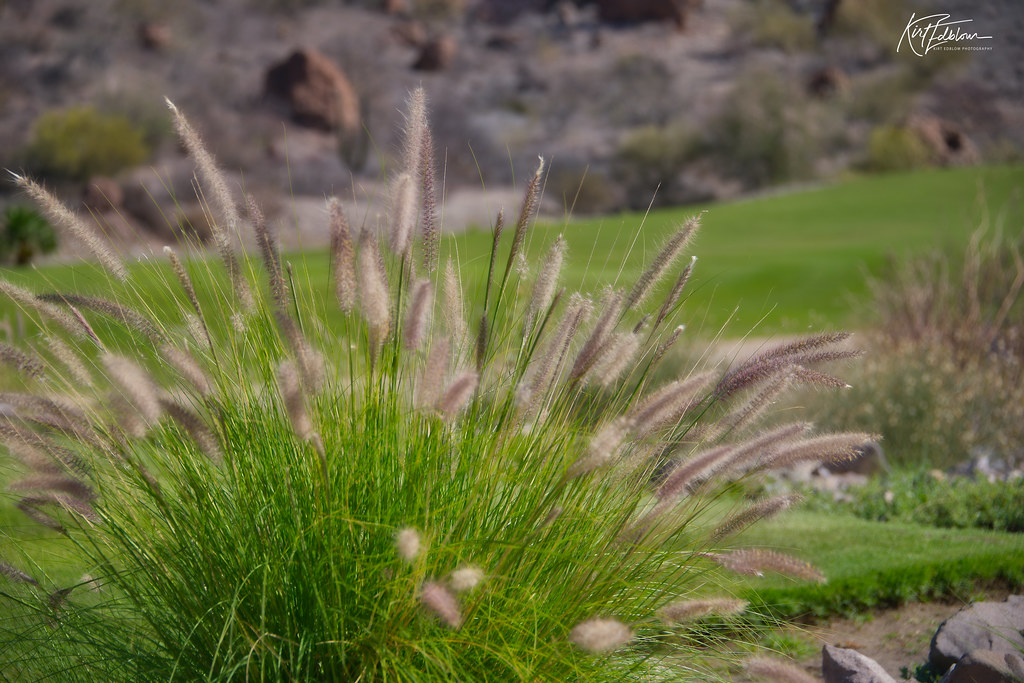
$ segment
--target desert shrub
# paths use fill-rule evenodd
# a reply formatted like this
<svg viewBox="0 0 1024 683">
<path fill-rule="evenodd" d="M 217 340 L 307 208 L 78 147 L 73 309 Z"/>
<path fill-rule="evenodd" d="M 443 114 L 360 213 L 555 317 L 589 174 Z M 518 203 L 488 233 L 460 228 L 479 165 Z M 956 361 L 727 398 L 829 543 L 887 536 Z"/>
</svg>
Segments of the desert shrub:
<svg viewBox="0 0 1024 683">
<path fill-rule="evenodd" d="M 100 114 L 96 109 L 86 106 L 44 113 L 35 122 L 33 136 L 25 151 L 27 167 L 34 172 L 47 176 L 83 180 L 98 175 L 111 175 L 125 168 L 139 164 L 147 158 L 149 152 L 143 139 L 142 132 L 121 116 Z"/>
<path fill-rule="evenodd" d="M 981 528 L 1013 532 L 1024 532 L 1024 478 L 1008 481 L 990 481 L 986 479 L 940 478 L 924 470 L 899 471 L 884 478 L 873 479 L 863 486 L 850 488 L 847 492 L 848 500 L 836 503 L 830 494 L 811 495 L 808 502 L 808 508 L 850 513 L 862 518 L 875 521 L 896 521 L 947 528 Z"/>
<path fill-rule="evenodd" d="M 83 236 L 111 277 L 115 299 L 64 292 L 34 295 L 4 282 L 2 291 L 41 317 L 39 352 L 3 349 L 43 379 L 39 393 L 3 393 L 17 415 L 0 423 L 0 434 L 12 457 L 9 501 L 68 544 L 65 554 L 6 546 L 1 568 L 5 601 L 0 657 L 26 676 L 114 680 L 266 678 L 308 680 L 616 680 L 693 675 L 651 666 L 684 646 L 672 636 L 695 607 L 684 599 L 721 565 L 749 573 L 771 568 L 817 579 L 814 568 L 777 554 L 728 552 L 731 535 L 795 502 L 790 496 L 763 500 L 727 519 L 709 502 L 725 479 L 805 458 L 842 458 L 869 435 L 809 437 L 802 421 L 759 432 L 756 419 L 782 390 L 795 383 L 842 384 L 810 367 L 846 354 L 832 349 L 845 335 L 825 334 L 778 346 L 727 370 L 697 368 L 662 386 L 650 386 L 650 370 L 681 332 L 672 323 L 690 268 L 674 265 L 698 226 L 696 218 L 681 226 L 634 285 L 591 297 L 557 291 L 565 241 L 549 246 L 532 283 L 521 279 L 530 223 L 543 179 L 538 168 L 514 223 L 496 222 L 487 279 L 467 306 L 455 261 L 442 264 L 432 157 L 421 90 L 411 100 L 403 172 L 394 173 L 389 229 L 350 231 L 338 201 L 330 201 L 331 288 L 301 286 L 253 199 L 248 204 L 263 267 L 259 287 L 246 276 L 258 266 L 237 254 L 227 231 L 241 224 L 227 185 L 183 115 L 175 118 L 218 220 L 213 238 L 222 263 L 184 263 L 168 250 L 178 309 L 157 316 L 132 287 L 137 276 L 35 183 L 20 177 L 20 184 Z M 654 316 L 640 318 L 651 288 L 672 270 L 680 274 L 667 299 L 653 304 Z M 345 313 L 337 326 L 329 324 L 328 307 Z"/>
<path fill-rule="evenodd" d="M 865 165 L 868 169 L 876 171 L 888 171 L 909 170 L 927 165 L 930 160 L 930 153 L 926 145 L 914 131 L 904 126 L 885 125 L 874 128 L 870 135 Z"/>
<path fill-rule="evenodd" d="M 977 232 L 961 258 L 938 252 L 897 263 L 872 283 L 874 307 L 879 316 L 878 331 L 869 345 L 873 352 L 852 379 L 854 387 L 841 404 L 824 402 L 821 413 L 822 419 L 839 427 L 870 423 L 884 435 L 889 462 L 938 467 L 951 467 L 981 448 L 1013 461 L 1021 457 L 1019 445 L 1024 437 L 1024 307 L 1018 293 L 1024 285 L 1024 262 L 1018 241 L 997 238 L 987 239 Z"/>
<path fill-rule="evenodd" d="M 586 215 L 603 214 L 621 208 L 625 196 L 621 187 L 603 172 L 586 166 L 574 165 L 563 165 L 553 169 L 549 175 L 545 194 L 550 198 L 555 198 L 560 201 L 569 215 Z"/>
<path fill-rule="evenodd" d="M 756 47 L 780 49 L 788 54 L 809 51 L 815 47 L 816 41 L 812 14 L 799 14 L 790 4 L 779 0 L 757 0 L 744 6 L 731 18 L 732 30 L 750 41 Z"/>
<path fill-rule="evenodd" d="M 27 265 L 38 255 L 49 253 L 57 248 L 57 238 L 53 227 L 37 210 L 13 204 L 4 210 L 0 235 L 0 261 L 12 262 L 20 266 Z"/>
<path fill-rule="evenodd" d="M 720 111 L 708 124 L 699 147 L 701 154 L 713 158 L 718 167 L 752 187 L 808 177 L 813 173 L 818 146 L 813 129 L 806 117 L 806 98 L 795 86 L 774 74 L 757 70 L 747 73 L 739 79 L 731 96 L 724 102 Z"/>
<path fill-rule="evenodd" d="M 680 177 L 688 161 L 693 158 L 698 147 L 697 138 L 686 126 L 676 123 L 664 126 L 650 125 L 634 129 L 625 135 L 617 150 L 614 165 L 616 178 L 624 185 L 631 209 L 643 209 L 650 205 L 650 193 L 652 188 L 658 188 L 655 203 L 677 205 L 685 194 Z"/>
</svg>

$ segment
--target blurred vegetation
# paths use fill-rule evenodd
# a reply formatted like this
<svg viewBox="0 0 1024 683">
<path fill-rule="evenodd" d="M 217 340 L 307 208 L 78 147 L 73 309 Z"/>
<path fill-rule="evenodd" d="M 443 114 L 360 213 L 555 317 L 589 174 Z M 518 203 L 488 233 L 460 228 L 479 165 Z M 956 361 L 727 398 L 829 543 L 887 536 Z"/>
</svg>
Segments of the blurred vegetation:
<svg viewBox="0 0 1024 683">
<path fill-rule="evenodd" d="M 25 165 L 30 172 L 41 177 L 84 180 L 97 175 L 111 175 L 123 169 L 140 164 L 148 158 L 149 150 L 142 131 L 123 116 L 101 113 L 90 105 L 43 113 L 35 122 L 33 136 L 24 151 Z"/>
<path fill-rule="evenodd" d="M 39 255 L 53 252 L 57 246 L 57 236 L 53 227 L 37 210 L 19 205 L 11 205 L 4 210 L 0 235 L 0 262 L 11 263 L 20 266 L 27 265 Z"/>
</svg>

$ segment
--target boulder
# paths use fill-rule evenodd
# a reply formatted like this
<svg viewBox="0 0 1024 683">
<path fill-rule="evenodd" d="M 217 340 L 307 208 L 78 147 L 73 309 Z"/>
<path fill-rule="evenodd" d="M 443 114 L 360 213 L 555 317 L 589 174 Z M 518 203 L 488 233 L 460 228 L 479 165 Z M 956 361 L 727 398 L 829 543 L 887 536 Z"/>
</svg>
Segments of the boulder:
<svg viewBox="0 0 1024 683">
<path fill-rule="evenodd" d="M 896 683 L 895 679 L 886 672 L 877 662 L 853 649 L 824 645 L 822 653 L 822 672 L 824 683 Z"/>
<path fill-rule="evenodd" d="M 427 41 L 427 32 L 423 23 L 419 21 L 410 20 L 396 23 L 391 29 L 391 34 L 396 40 L 400 44 L 410 47 L 420 47 Z"/>
<path fill-rule="evenodd" d="M 673 21 L 679 30 L 685 29 L 691 6 L 696 3 L 692 0 L 597 0 L 598 16 L 602 21 L 614 23 L 636 23 L 668 20 Z"/>
<path fill-rule="evenodd" d="M 270 67 L 265 74 L 265 93 L 288 102 L 293 120 L 304 126 L 326 131 L 336 131 L 343 137 L 357 135 L 361 129 L 361 120 L 359 99 L 350 81 L 336 64 L 323 54 L 313 49 L 303 49 L 294 52 L 286 59 Z"/>
<path fill-rule="evenodd" d="M 975 145 L 960 127 L 954 123 L 930 116 L 920 116 L 912 119 L 909 123 L 910 130 L 916 134 L 929 149 L 935 162 L 944 165 L 965 165 L 976 164 L 980 162 L 980 155 Z"/>
<path fill-rule="evenodd" d="M 118 211 L 122 208 L 124 200 L 124 193 L 120 185 L 111 178 L 103 177 L 94 177 L 87 183 L 83 193 L 83 204 L 92 211 L 103 213 L 110 211 Z"/>
<path fill-rule="evenodd" d="M 1015 678 L 1003 654 L 998 654 L 990 650 L 975 650 L 961 658 L 940 681 L 940 683 L 1015 683 Z"/>
<path fill-rule="evenodd" d="M 850 81 L 846 73 L 838 67 L 830 66 L 813 71 L 807 81 L 807 90 L 809 94 L 822 99 L 837 95 L 849 89 Z"/>
<path fill-rule="evenodd" d="M 159 52 L 165 50 L 171 46 L 172 38 L 170 27 L 165 24 L 154 22 L 141 22 L 137 28 L 137 38 L 140 45 L 147 50 Z"/>
<path fill-rule="evenodd" d="M 966 655 L 976 650 L 991 650 L 1000 657 L 1007 653 L 1018 653 L 1024 650 L 1024 595 L 1009 596 L 1005 602 L 979 602 L 966 607 L 942 623 L 932 639 L 929 655 L 929 663 L 934 670 L 943 672 Z"/>
<path fill-rule="evenodd" d="M 414 70 L 427 71 L 438 71 L 446 69 L 451 66 L 458 50 L 458 45 L 454 38 L 447 36 L 441 36 L 429 40 L 422 44 L 418 58 L 413 65 Z"/>
</svg>

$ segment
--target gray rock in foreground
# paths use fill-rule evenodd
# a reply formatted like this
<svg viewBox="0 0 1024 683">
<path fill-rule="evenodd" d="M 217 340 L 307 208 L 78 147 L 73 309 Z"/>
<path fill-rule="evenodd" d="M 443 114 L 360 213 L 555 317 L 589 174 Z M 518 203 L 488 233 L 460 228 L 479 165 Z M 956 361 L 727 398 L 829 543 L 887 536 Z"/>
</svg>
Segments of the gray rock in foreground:
<svg viewBox="0 0 1024 683">
<path fill-rule="evenodd" d="M 1005 655 L 988 650 L 975 650 L 961 658 L 945 676 L 941 679 L 940 683 L 1015 683 L 1015 679 L 1005 659 Z"/>
<path fill-rule="evenodd" d="M 965 608 L 942 623 L 932 640 L 929 655 L 929 662 L 936 671 L 944 671 L 969 653 L 978 650 L 991 650 L 1001 657 L 1007 653 L 1018 653 L 1024 650 L 1024 596 L 1009 596 L 1005 602 L 979 602 Z"/>
<path fill-rule="evenodd" d="M 841 648 L 828 645 L 824 645 L 822 655 L 822 671 L 824 683 L 896 683 L 895 679 L 886 672 L 877 662 L 853 649 Z"/>
</svg>

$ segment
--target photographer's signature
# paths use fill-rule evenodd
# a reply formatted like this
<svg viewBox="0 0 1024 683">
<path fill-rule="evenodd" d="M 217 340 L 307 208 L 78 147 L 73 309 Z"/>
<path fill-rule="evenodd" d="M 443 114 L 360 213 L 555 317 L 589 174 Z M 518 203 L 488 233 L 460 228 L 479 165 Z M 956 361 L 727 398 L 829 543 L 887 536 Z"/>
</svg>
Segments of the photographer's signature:
<svg viewBox="0 0 1024 683">
<path fill-rule="evenodd" d="M 960 25 L 971 23 L 973 19 L 950 20 L 950 14 L 934 14 L 918 18 L 914 12 L 906 25 L 897 47 L 898 53 L 905 41 L 915 55 L 922 57 L 933 49 L 948 50 L 988 50 L 992 47 L 972 46 L 961 45 L 968 41 L 992 40 L 993 36 L 985 36 L 968 30 Z"/>
</svg>

